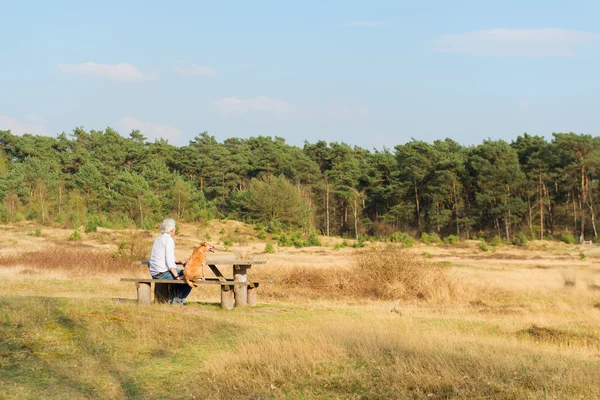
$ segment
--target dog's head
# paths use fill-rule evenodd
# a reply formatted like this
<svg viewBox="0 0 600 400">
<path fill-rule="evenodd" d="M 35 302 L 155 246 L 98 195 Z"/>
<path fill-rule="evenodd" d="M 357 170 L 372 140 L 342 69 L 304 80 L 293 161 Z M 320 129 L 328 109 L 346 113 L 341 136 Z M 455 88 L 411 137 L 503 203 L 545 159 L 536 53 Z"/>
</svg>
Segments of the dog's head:
<svg viewBox="0 0 600 400">
<path fill-rule="evenodd" d="M 214 253 L 214 246 L 208 242 L 204 241 L 203 240 L 196 248 L 196 249 L 205 253 L 208 252 Z"/>
</svg>

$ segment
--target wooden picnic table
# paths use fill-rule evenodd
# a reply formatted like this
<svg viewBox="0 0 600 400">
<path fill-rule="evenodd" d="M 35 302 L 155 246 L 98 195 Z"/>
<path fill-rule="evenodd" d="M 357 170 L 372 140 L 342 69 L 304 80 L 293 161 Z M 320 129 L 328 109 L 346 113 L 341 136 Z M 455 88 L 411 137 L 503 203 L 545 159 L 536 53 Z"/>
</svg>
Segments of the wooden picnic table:
<svg viewBox="0 0 600 400">
<path fill-rule="evenodd" d="M 216 278 L 207 278 L 203 281 L 194 282 L 199 285 L 215 284 L 221 286 L 221 308 L 228 310 L 234 307 L 252 306 L 256 305 L 256 290 L 260 283 L 256 281 L 248 282 L 247 271 L 254 265 L 267 263 L 263 260 L 235 260 L 207 259 L 206 264 L 214 274 Z M 134 282 L 136 284 L 138 304 L 150 304 L 154 302 L 163 302 L 167 300 L 170 286 L 174 284 L 188 284 L 183 280 L 163 280 L 148 278 L 121 278 L 122 281 Z M 226 278 L 218 266 L 228 266 L 232 265 L 232 278 Z M 142 260 L 142 264 L 149 264 L 149 260 Z"/>
</svg>

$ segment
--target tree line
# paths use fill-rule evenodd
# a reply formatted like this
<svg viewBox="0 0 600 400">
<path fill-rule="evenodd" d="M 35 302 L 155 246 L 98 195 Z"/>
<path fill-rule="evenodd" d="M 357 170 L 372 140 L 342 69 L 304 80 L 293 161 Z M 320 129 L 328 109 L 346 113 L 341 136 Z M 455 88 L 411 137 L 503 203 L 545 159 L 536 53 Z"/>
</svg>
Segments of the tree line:
<svg viewBox="0 0 600 400">
<path fill-rule="evenodd" d="M 391 149 L 371 150 L 336 142 L 304 143 L 303 148 L 287 144 L 281 137 L 228 138 L 221 143 L 204 131 L 185 146 L 177 147 L 162 139 L 150 141 L 135 129 L 125 138 L 111 128 L 100 131 L 77 128 L 71 133 L 62 133 L 54 137 L 27 134 L 20 136 L 0 130 L 0 221 L 7 223 L 25 219 L 73 227 L 92 222 L 99 225 L 152 227 L 166 216 L 188 221 L 205 221 L 216 217 L 278 225 L 289 228 L 357 238 L 368 236 L 383 238 L 400 231 L 417 237 L 424 233 L 451 234 L 464 238 L 489 235 L 501 237 L 509 241 L 518 233 L 540 239 L 552 237 L 566 231 L 587 239 L 598 237 L 595 220 L 600 172 L 600 140 L 589 134 L 553 133 L 552 140 L 524 133 L 510 143 L 503 140 L 485 140 L 479 145 L 464 146 L 451 139 L 439 140 L 430 143 L 414 139 Z"/>
</svg>

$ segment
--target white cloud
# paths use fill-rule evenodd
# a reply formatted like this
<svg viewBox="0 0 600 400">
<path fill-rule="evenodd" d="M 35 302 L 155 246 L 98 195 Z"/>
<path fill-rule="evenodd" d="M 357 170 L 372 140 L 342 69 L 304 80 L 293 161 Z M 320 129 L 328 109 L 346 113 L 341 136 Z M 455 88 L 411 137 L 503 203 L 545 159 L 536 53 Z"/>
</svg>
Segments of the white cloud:
<svg viewBox="0 0 600 400">
<path fill-rule="evenodd" d="M 44 135 L 46 131 L 46 127 L 42 124 L 28 123 L 22 123 L 9 117 L 0 115 L 0 130 L 10 130 L 13 134 L 18 135 L 22 135 L 26 133 L 37 135 Z"/>
<path fill-rule="evenodd" d="M 59 64 L 57 67 L 60 72 L 96 76 L 117 81 L 124 81 L 135 82 L 158 79 L 157 75 L 153 73 L 144 73 L 134 66 L 128 63 L 110 64 L 99 64 L 92 62 L 86 62 L 88 63 L 76 64 Z"/>
<path fill-rule="evenodd" d="M 181 131 L 173 126 L 169 125 L 162 125 L 140 120 L 140 119 L 130 116 L 126 116 L 116 123 L 116 128 L 122 135 L 127 136 L 133 130 L 139 130 L 141 134 L 151 140 L 161 138 L 170 140 L 171 142 L 180 140 L 182 137 Z"/>
<path fill-rule="evenodd" d="M 432 49 L 436 52 L 473 54 L 484 56 L 517 57 L 541 57 L 564 56 L 575 56 L 582 50 L 584 46 L 592 42 L 600 41 L 600 35 L 588 32 L 560 29 L 544 28 L 546 29 L 493 29 L 460 34 L 447 34 L 437 36 L 432 43 Z"/>
<path fill-rule="evenodd" d="M 44 125 L 48 122 L 47 121 L 43 116 L 36 114 L 30 114 L 26 116 L 25 115 L 25 119 L 30 122 L 39 124 Z"/>
<path fill-rule="evenodd" d="M 214 105 L 218 113 L 222 115 L 241 116 L 252 114 L 282 114 L 290 111 L 290 106 L 285 100 L 277 100 L 262 96 L 253 98 L 243 99 L 235 97 L 225 98 L 215 101 Z"/>
<path fill-rule="evenodd" d="M 202 76 L 213 77 L 217 76 L 217 72 L 213 69 L 206 66 L 202 66 L 194 64 L 188 64 L 182 61 L 178 61 L 173 67 L 173 71 L 177 73 L 182 75 L 195 76 Z"/>
<path fill-rule="evenodd" d="M 343 27 L 362 28 L 372 28 L 385 27 L 389 25 L 389 23 L 384 21 L 350 21 L 352 22 L 347 22 L 342 24 Z"/>
<path fill-rule="evenodd" d="M 249 120 L 265 122 L 302 123 L 308 121 L 321 124 L 343 121 L 353 121 L 363 118 L 369 114 L 367 107 L 363 101 L 357 98 L 342 98 L 322 100 L 309 103 L 289 103 L 283 100 L 276 100 L 264 96 L 245 99 L 234 97 L 221 99 L 213 103 L 218 115 L 225 117 L 243 117 Z"/>
</svg>

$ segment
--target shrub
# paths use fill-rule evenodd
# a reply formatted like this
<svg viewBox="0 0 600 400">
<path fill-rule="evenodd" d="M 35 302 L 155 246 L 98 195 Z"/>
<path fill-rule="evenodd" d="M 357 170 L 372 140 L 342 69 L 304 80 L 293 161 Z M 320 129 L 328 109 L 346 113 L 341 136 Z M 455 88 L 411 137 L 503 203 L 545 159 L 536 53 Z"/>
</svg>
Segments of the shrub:
<svg viewBox="0 0 600 400">
<path fill-rule="evenodd" d="M 575 244 L 576 242 L 575 238 L 572 232 L 567 231 L 562 233 L 561 238 L 560 238 L 562 242 L 569 244 Z"/>
<path fill-rule="evenodd" d="M 274 253 L 275 251 L 274 247 L 271 242 L 267 243 L 266 243 L 264 252 L 267 253 Z"/>
<path fill-rule="evenodd" d="M 262 230 L 261 229 L 258 233 L 257 238 L 263 240 L 267 238 L 267 237 L 266 233 Z"/>
<path fill-rule="evenodd" d="M 481 251 L 486 252 L 489 250 L 487 245 L 485 241 L 485 239 L 481 238 L 480 241 L 479 247 Z"/>
<path fill-rule="evenodd" d="M 340 250 L 338 249 L 343 248 L 348 247 L 348 243 L 345 239 L 340 243 L 336 243 L 333 248 L 335 250 Z"/>
<path fill-rule="evenodd" d="M 268 223 L 265 229 L 267 233 L 280 233 L 284 230 L 285 226 L 280 222 L 276 220 L 273 220 Z"/>
<path fill-rule="evenodd" d="M 583 251 L 582 250 L 579 254 L 581 260 L 586 260 L 587 257 Z"/>
<path fill-rule="evenodd" d="M 432 240 L 430 235 L 427 233 L 423 232 L 420 240 L 423 244 L 428 245 L 432 244 Z"/>
<path fill-rule="evenodd" d="M 265 227 L 263 223 L 258 223 L 254 226 L 254 230 L 259 231 L 261 231 L 265 229 Z"/>
<path fill-rule="evenodd" d="M 513 244 L 517 246 L 524 246 L 528 243 L 528 239 L 527 238 L 523 233 L 519 232 L 513 238 Z"/>
<path fill-rule="evenodd" d="M 458 236 L 451 234 L 453 235 L 449 235 L 444 238 L 443 241 L 446 244 L 451 244 L 449 245 L 456 244 L 459 240 Z"/>
<path fill-rule="evenodd" d="M 304 245 L 304 243 L 302 239 L 302 235 L 301 232 L 295 232 L 290 238 L 290 244 L 297 248 L 302 248 Z"/>
<path fill-rule="evenodd" d="M 495 247 L 501 245 L 502 243 L 502 239 L 497 235 L 495 236 L 494 236 L 490 242 L 490 245 Z"/>
<path fill-rule="evenodd" d="M 427 245 L 434 244 L 438 244 L 442 243 L 442 241 L 440 237 L 437 233 L 434 232 L 429 234 L 424 232 L 423 232 L 421 236 L 421 242 Z"/>
<path fill-rule="evenodd" d="M 355 283 L 353 287 L 354 291 L 363 296 L 385 299 L 420 299 L 447 298 L 456 294 L 456 283 L 448 274 L 447 270 L 432 262 L 418 255 L 410 253 L 405 249 L 393 248 L 387 249 L 376 249 L 358 253 L 355 257 L 355 263 L 352 272 L 361 279 L 352 279 Z"/>
<path fill-rule="evenodd" d="M 360 237 L 357 241 L 352 244 L 352 247 L 355 248 L 360 248 L 365 247 L 365 242 L 364 238 Z"/>
<path fill-rule="evenodd" d="M 395 232 L 391 235 L 390 240 L 395 243 L 400 243 L 405 247 L 412 247 L 414 241 L 412 237 L 408 233 L 400 232 Z"/>
<path fill-rule="evenodd" d="M 282 233 L 277 240 L 279 246 L 282 247 L 287 247 L 291 246 L 291 242 L 288 238 L 284 233 Z"/>
<path fill-rule="evenodd" d="M 93 217 L 89 219 L 88 219 L 86 223 L 84 231 L 87 233 L 93 232 L 97 232 L 97 228 L 98 226 L 102 226 L 101 222 L 97 217 Z"/>
<path fill-rule="evenodd" d="M 31 231 L 26 234 L 29 236 L 38 237 L 42 237 L 43 235 L 41 229 L 38 227 L 36 227 L 34 231 Z"/>
<path fill-rule="evenodd" d="M 304 243 L 304 246 L 308 247 L 315 246 L 320 246 L 322 245 L 320 240 L 317 234 L 313 232 L 306 240 Z"/>
<path fill-rule="evenodd" d="M 72 241 L 77 241 L 82 239 L 82 238 L 80 234 L 78 229 L 77 229 L 72 232 L 73 233 L 69 236 L 69 240 Z"/>
</svg>

